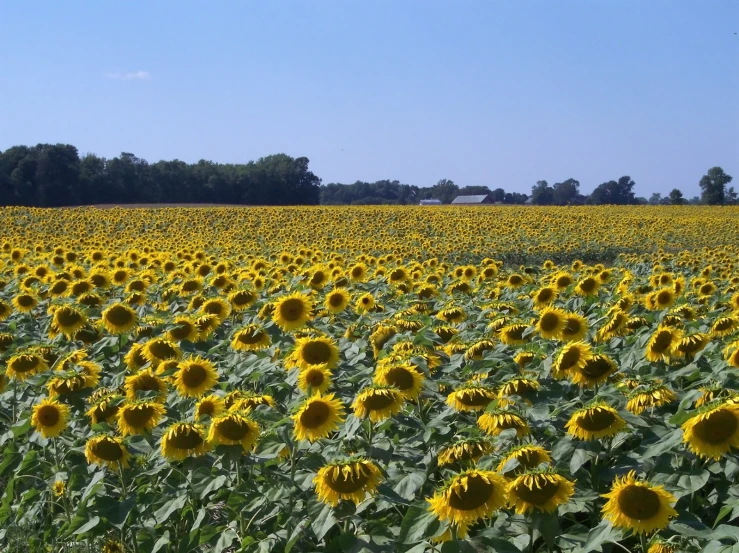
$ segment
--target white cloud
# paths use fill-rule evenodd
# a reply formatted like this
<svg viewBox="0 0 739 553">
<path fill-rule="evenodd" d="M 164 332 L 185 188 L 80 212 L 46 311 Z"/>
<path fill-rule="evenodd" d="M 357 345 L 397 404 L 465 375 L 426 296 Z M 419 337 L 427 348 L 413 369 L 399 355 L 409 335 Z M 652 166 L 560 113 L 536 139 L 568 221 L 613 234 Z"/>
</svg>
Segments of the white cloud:
<svg viewBox="0 0 739 553">
<path fill-rule="evenodd" d="M 150 73 L 146 71 L 138 71 L 134 72 L 130 72 L 122 73 L 118 72 L 114 73 L 106 73 L 105 77 L 112 80 L 146 80 L 150 79 Z"/>
</svg>

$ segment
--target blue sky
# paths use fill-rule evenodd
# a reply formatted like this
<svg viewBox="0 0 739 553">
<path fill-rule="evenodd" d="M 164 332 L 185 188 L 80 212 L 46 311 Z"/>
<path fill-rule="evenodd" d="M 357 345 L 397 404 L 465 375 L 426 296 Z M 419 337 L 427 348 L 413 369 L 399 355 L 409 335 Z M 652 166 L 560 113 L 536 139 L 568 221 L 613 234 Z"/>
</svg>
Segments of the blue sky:
<svg viewBox="0 0 739 553">
<path fill-rule="evenodd" d="M 462 185 L 488 185 L 527 193 L 539 178 L 553 182 L 575 177 L 586 194 L 603 181 L 629 174 L 636 182 L 638 196 L 681 188 L 687 197 L 699 193 L 698 181 L 710 166 L 719 165 L 739 179 L 739 34 L 739 3 L 735 0 L 561 0 L 522 1 L 466 0 L 344 0 L 176 2 L 19 1 L 0 3 L 0 150 L 18 144 L 69 142 L 84 151 L 112 157 L 125 150 L 151 161 L 170 159 L 241 162 L 278 152 L 311 158 L 311 168 L 327 183 L 388 178 L 425 187 L 447 177 Z"/>
</svg>

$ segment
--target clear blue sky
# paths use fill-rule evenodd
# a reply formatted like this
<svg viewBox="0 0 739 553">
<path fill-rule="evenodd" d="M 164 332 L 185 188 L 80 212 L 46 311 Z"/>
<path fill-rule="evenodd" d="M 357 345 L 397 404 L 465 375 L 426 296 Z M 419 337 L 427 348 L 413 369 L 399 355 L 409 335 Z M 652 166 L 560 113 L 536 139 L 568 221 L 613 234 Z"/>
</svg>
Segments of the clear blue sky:
<svg viewBox="0 0 739 553">
<path fill-rule="evenodd" d="M 447 177 L 462 186 L 480 184 L 528 193 L 535 180 L 577 178 L 586 194 L 603 181 L 629 174 L 637 183 L 638 196 L 680 187 L 687 197 L 699 193 L 697 182 L 710 166 L 720 165 L 739 181 L 739 34 L 739 0 L 551 0 L 529 1 L 459 0 L 145 1 L 6 1 L 0 2 L 0 150 L 14 145 L 65 142 L 109 158 L 125 150 L 151 161 L 170 159 L 241 162 L 278 152 L 310 157 L 312 169 L 327 183 L 388 178 L 425 187 Z"/>
</svg>

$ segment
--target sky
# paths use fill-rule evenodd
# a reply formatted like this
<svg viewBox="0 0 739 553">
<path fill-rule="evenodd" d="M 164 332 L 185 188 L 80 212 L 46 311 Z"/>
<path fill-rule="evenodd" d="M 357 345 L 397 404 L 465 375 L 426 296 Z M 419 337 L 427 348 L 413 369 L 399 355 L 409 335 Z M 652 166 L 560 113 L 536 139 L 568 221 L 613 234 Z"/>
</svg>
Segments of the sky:
<svg viewBox="0 0 739 553">
<path fill-rule="evenodd" d="M 106 1 L 0 1 L 0 151 L 19 144 L 71 143 L 82 152 L 112 157 L 125 150 L 151 162 L 162 160 L 244 162 L 279 152 L 310 158 L 310 168 L 327 183 L 392 179 L 424 187 L 448 177 L 460 186 L 477 185 L 528 193 L 537 180 L 556 182 L 575 177 L 586 194 L 600 183 L 629 174 L 635 181 L 638 196 L 680 188 L 687 198 L 699 194 L 699 178 L 715 164 L 739 178 L 739 3 L 735 0 L 443 0 L 296 0 L 192 2 L 184 0 L 111 2 Z"/>
</svg>

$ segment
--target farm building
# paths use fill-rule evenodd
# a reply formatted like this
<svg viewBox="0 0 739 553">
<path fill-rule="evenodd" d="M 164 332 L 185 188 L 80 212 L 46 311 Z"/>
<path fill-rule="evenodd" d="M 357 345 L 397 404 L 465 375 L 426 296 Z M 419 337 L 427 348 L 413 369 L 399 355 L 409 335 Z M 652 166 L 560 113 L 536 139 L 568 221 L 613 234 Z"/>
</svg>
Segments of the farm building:
<svg viewBox="0 0 739 553">
<path fill-rule="evenodd" d="M 420 200 L 420 201 L 419 205 L 424 206 L 429 206 L 442 205 L 441 201 L 437 199 L 423 199 L 425 200 Z"/>
<path fill-rule="evenodd" d="M 461 195 L 456 197 L 452 202 L 452 204 L 459 205 L 478 205 L 493 204 L 494 202 L 490 196 L 486 194 L 481 195 Z"/>
</svg>

